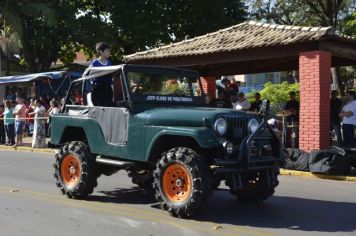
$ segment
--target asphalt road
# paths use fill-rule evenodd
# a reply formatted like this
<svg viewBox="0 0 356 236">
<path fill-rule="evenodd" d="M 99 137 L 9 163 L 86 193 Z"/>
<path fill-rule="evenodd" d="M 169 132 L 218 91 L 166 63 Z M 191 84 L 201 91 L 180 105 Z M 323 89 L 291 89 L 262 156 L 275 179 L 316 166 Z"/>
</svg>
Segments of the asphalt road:
<svg viewBox="0 0 356 236">
<path fill-rule="evenodd" d="M 88 200 L 71 200 L 62 195 L 56 187 L 52 171 L 53 155 L 49 154 L 4 151 L 0 151 L 0 235 L 4 236 L 31 235 L 107 235 L 170 235 L 256 235 L 260 236 L 269 235 L 356 235 L 356 183 L 285 176 L 280 176 L 280 184 L 274 196 L 262 204 L 248 205 L 238 204 L 234 197 L 227 191 L 216 191 L 212 197 L 193 220 L 184 220 L 170 217 L 168 213 L 159 209 L 152 196 L 136 189 L 124 171 L 109 177 L 100 177 L 98 187 Z"/>
</svg>

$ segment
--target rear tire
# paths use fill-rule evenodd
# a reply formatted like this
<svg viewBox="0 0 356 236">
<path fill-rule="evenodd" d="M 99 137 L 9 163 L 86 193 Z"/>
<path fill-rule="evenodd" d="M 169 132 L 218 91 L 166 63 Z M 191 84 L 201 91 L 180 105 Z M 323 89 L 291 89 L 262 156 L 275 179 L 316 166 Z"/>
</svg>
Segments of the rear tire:
<svg viewBox="0 0 356 236">
<path fill-rule="evenodd" d="M 138 186 L 139 189 L 142 189 L 146 191 L 147 192 L 151 192 L 153 189 L 153 180 L 154 180 L 153 176 L 153 172 L 149 170 L 135 171 L 137 170 L 129 170 L 128 173 L 128 177 L 131 177 L 132 183 Z"/>
<path fill-rule="evenodd" d="M 177 147 L 179 148 L 174 148 L 163 154 L 161 159 L 157 164 L 154 173 L 154 186 L 156 199 L 161 202 L 161 208 L 168 211 L 172 216 L 182 218 L 188 218 L 192 216 L 200 206 L 212 193 L 212 184 L 209 170 L 207 165 L 197 152 L 189 148 L 183 147 Z"/>
<path fill-rule="evenodd" d="M 84 198 L 91 194 L 97 185 L 97 179 L 98 175 L 96 169 L 96 164 L 94 156 L 90 154 L 88 146 L 82 142 L 71 142 L 61 148 L 59 152 L 55 155 L 54 170 L 54 176 L 56 179 L 56 184 L 63 194 L 67 195 L 70 198 Z"/>
</svg>

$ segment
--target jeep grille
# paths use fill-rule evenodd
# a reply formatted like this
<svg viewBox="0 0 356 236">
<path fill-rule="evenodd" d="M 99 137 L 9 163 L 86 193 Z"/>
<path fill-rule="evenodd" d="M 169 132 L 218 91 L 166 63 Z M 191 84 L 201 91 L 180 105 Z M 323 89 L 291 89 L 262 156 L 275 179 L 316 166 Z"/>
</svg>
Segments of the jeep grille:
<svg viewBox="0 0 356 236">
<path fill-rule="evenodd" d="M 236 145 L 240 145 L 242 141 L 248 134 L 247 125 L 248 121 L 246 117 L 238 116 L 227 116 L 225 117 L 226 119 L 228 124 L 227 139 L 232 142 Z"/>
</svg>

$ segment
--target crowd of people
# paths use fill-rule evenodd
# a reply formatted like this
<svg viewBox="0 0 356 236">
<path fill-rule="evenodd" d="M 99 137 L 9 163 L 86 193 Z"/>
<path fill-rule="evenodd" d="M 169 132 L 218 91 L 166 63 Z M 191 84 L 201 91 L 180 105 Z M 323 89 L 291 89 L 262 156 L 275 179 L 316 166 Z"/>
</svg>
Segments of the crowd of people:
<svg viewBox="0 0 356 236">
<path fill-rule="evenodd" d="M 12 146 L 15 147 L 23 145 L 23 139 L 24 133 L 32 137 L 32 142 L 31 146 L 34 148 L 43 148 L 47 146 L 45 138 L 50 136 L 51 128 L 51 116 L 60 112 L 64 103 L 64 98 L 54 98 L 44 97 L 25 99 L 20 90 L 17 94 L 9 94 L 0 101 L 0 145 Z M 112 95 L 111 87 L 112 83 L 112 78 L 103 79 L 94 81 L 91 86 L 93 90 L 97 90 L 97 94 L 100 98 L 101 104 L 95 104 L 106 106 Z M 100 43 L 96 44 L 96 50 L 99 57 L 92 62 L 90 67 L 109 66 L 113 63 L 108 59 L 110 55 L 110 45 L 101 41 Z M 85 103 L 84 98 L 79 89 L 74 89 L 71 93 L 68 99 L 68 103 L 75 105 L 84 105 Z"/>
<path fill-rule="evenodd" d="M 335 134 L 338 146 L 349 147 L 356 147 L 355 129 L 356 123 L 356 100 L 354 91 L 346 91 L 345 98 L 340 99 L 336 90 L 331 91 L 330 114 L 331 125 L 330 130 Z M 247 111 L 258 112 L 262 103 L 261 94 L 256 92 L 254 96 L 254 100 L 251 104 L 242 92 L 240 92 L 237 83 L 224 77 L 221 81 L 223 86 L 217 86 L 217 98 L 213 99 L 207 95 L 206 102 L 209 107 L 228 108 Z M 284 148 L 298 148 L 299 134 L 299 113 L 300 105 L 296 98 L 296 93 L 293 91 L 288 94 L 290 98 L 279 113 L 284 119 L 285 124 L 281 124 L 282 122 L 277 120 L 280 124 L 278 128 L 282 132 L 281 127 L 285 125 Z"/>
<path fill-rule="evenodd" d="M 46 147 L 46 139 L 49 135 L 51 126 L 50 123 L 50 117 L 54 114 L 59 113 L 61 104 L 54 99 L 49 100 L 43 97 L 27 99 L 22 94 L 17 94 L 16 96 L 12 96 L 11 100 L 7 99 L 9 96 L 3 98 L 0 104 L 0 145 L 12 146 L 15 147 L 23 145 L 23 140 L 24 134 L 32 137 L 32 141 L 31 146 L 34 148 L 42 148 Z"/>
</svg>

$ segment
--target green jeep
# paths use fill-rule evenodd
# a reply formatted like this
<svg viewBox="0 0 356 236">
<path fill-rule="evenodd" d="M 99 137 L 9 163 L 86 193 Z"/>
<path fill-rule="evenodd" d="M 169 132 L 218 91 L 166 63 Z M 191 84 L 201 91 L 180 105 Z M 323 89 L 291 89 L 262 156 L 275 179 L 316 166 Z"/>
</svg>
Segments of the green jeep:
<svg viewBox="0 0 356 236">
<path fill-rule="evenodd" d="M 110 175 L 120 170 L 126 170 L 134 183 L 141 188 L 153 190 L 156 198 L 162 207 L 175 217 L 191 217 L 201 205 L 218 187 L 222 179 L 239 201 L 263 201 L 273 194 L 278 182 L 277 177 L 282 160 L 282 150 L 279 140 L 265 120 L 269 105 L 265 102 L 259 114 L 221 108 L 210 108 L 205 106 L 205 97 L 199 75 L 195 71 L 165 67 L 134 65 L 119 65 L 107 67 L 96 67 L 87 69 L 82 78 L 72 82 L 62 112 L 52 118 L 51 143 L 60 147 L 55 156 L 54 175 L 60 190 L 70 198 L 83 198 L 92 193 L 97 184 L 97 179 L 101 174 Z M 71 94 L 74 89 L 82 91 L 84 103 L 73 102 Z M 112 81 L 112 86 L 96 86 L 101 82 L 108 78 Z M 101 106 L 103 98 L 111 102 Z"/>
</svg>

